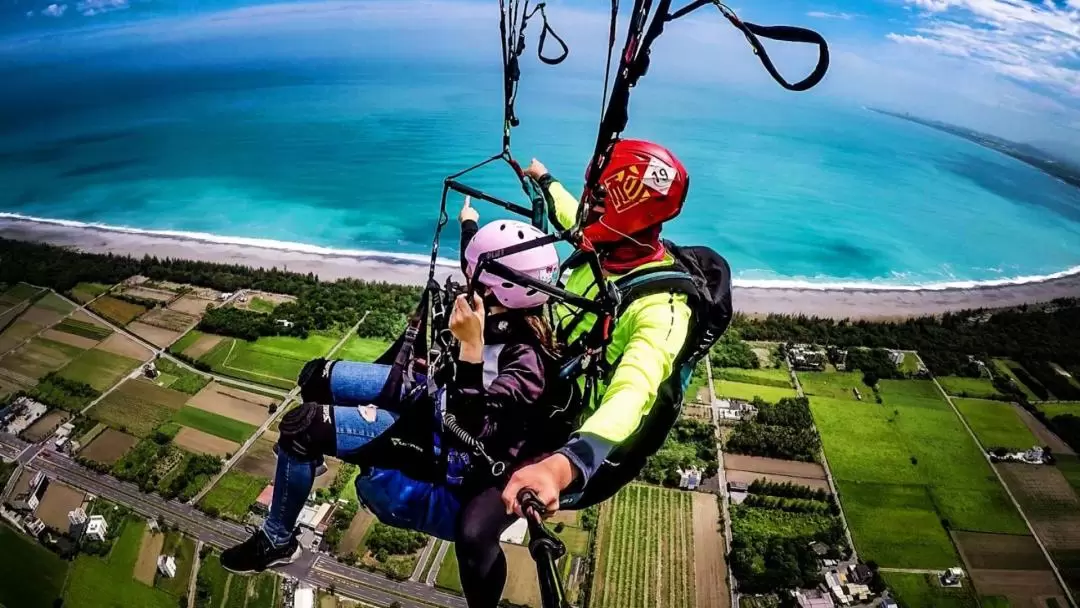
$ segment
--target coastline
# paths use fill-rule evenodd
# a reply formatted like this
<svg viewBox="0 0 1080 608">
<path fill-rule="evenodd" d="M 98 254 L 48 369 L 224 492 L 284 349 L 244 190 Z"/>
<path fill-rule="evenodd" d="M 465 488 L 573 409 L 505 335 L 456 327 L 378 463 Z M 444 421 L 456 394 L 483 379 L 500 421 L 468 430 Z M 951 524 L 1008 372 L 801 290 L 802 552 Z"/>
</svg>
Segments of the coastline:
<svg viewBox="0 0 1080 608">
<path fill-rule="evenodd" d="M 300 246 L 295 250 L 271 246 L 273 242 L 254 239 L 213 239 L 211 234 L 206 236 L 121 229 L 59 221 L 40 221 L 4 214 L 0 216 L 0 237 L 70 247 L 88 252 L 176 258 L 268 268 L 275 267 L 301 273 L 313 273 L 326 280 L 349 278 L 405 284 L 424 284 L 428 266 L 423 256 L 370 252 L 337 251 L 321 247 Z M 1047 301 L 1063 297 L 1080 297 L 1080 274 L 1059 273 L 1055 278 L 1003 284 L 973 284 L 960 287 L 841 287 L 833 288 L 742 285 L 736 280 L 733 293 L 736 311 L 748 314 L 802 314 L 833 318 L 896 319 L 974 308 L 1000 308 Z M 440 260 L 436 276 L 441 280 L 456 270 L 453 260 Z"/>
</svg>

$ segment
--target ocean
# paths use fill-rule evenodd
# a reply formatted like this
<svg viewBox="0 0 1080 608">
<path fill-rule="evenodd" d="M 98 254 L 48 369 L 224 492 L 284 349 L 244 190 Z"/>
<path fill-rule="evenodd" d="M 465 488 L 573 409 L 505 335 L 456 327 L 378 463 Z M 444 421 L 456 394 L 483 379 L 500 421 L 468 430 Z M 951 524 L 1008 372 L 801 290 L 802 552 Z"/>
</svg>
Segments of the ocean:
<svg viewBox="0 0 1080 608">
<path fill-rule="evenodd" d="M 222 241 L 256 239 L 264 246 L 291 248 L 318 247 L 357 253 L 388 252 L 423 259 L 428 255 L 444 177 L 499 151 L 501 132 L 501 83 L 497 54 L 431 55 L 362 41 L 331 51 L 310 43 L 311 33 L 284 30 L 263 36 L 214 35 L 198 41 L 109 40 L 99 48 L 86 38 L 42 52 L 0 49 L 0 212 L 34 218 L 186 234 Z M 691 192 L 684 212 L 664 230 L 680 244 L 708 244 L 728 257 L 738 280 L 746 285 L 905 287 L 1024 281 L 1080 269 L 1080 191 L 1018 161 L 965 140 L 834 100 L 762 89 L 748 92 L 721 82 L 683 82 L 662 73 L 648 75 L 634 93 L 629 136 L 652 139 L 674 150 L 691 173 Z M 518 101 L 522 126 L 514 131 L 514 151 L 523 164 L 537 156 L 576 193 L 595 137 L 602 81 L 598 72 L 544 67 L 528 62 Z M 513 201 L 524 198 L 508 168 L 492 166 L 464 180 Z M 422 26 L 393 34 L 393 40 L 419 41 L 430 33 Z M 440 254 L 455 258 L 457 240 L 451 223 Z M 505 217 L 500 210 L 477 205 L 483 218 Z M 461 199 L 451 198 L 448 210 L 453 220 Z M 302 38 L 295 55 L 281 50 Z"/>
</svg>

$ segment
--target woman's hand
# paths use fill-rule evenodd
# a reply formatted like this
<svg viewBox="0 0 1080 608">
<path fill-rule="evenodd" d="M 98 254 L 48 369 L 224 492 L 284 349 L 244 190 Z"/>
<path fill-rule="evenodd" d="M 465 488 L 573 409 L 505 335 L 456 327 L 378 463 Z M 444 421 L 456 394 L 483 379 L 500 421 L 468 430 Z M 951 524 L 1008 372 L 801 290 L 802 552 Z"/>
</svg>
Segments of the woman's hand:
<svg viewBox="0 0 1080 608">
<path fill-rule="evenodd" d="M 459 214 L 459 222 L 464 223 L 470 220 L 476 222 L 479 220 L 479 214 L 471 205 L 471 197 L 467 196 L 466 195 L 463 206 Z"/>
<path fill-rule="evenodd" d="M 477 363 L 482 362 L 482 358 L 484 327 L 486 313 L 482 299 L 477 293 L 473 295 L 472 306 L 469 305 L 467 294 L 461 294 L 456 298 L 450 321 L 450 330 L 460 343 L 459 359 L 466 362 Z"/>
<path fill-rule="evenodd" d="M 536 463 L 525 466 L 513 473 L 501 496 L 508 514 L 515 513 L 520 516 L 524 516 L 521 506 L 517 499 L 518 494 L 525 489 L 532 490 L 544 505 L 548 516 L 552 515 L 558 510 L 560 493 L 573 482 L 575 475 L 575 468 L 564 455 L 556 453 Z"/>
<path fill-rule="evenodd" d="M 549 173 L 544 164 L 534 158 L 529 165 L 524 171 L 525 175 L 535 180 L 538 180 L 545 175 Z"/>
</svg>

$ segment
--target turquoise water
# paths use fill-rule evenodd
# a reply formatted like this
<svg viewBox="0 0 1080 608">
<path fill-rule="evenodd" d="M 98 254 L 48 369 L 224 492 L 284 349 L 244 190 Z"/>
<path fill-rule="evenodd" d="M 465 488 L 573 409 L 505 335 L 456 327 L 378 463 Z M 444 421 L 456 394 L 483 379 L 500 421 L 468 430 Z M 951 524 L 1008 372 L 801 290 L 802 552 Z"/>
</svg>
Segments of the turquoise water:
<svg viewBox="0 0 1080 608">
<path fill-rule="evenodd" d="M 354 46 L 347 57 L 260 58 L 260 45 L 280 47 L 288 32 L 265 39 L 246 39 L 244 53 L 233 53 L 235 40 L 215 38 L 197 46 L 164 45 L 78 56 L 9 54 L 0 69 L 0 108 L 0 213 L 157 230 L 197 232 L 345 249 L 424 255 L 428 250 L 443 177 L 499 150 L 501 85 L 496 65 L 484 60 L 416 57 Z M 693 175 L 687 210 L 668 228 L 669 236 L 682 243 L 707 243 L 726 255 L 742 281 L 918 285 L 1042 276 L 1080 266 L 1080 191 L 1010 158 L 946 134 L 809 95 L 751 95 L 719 85 L 678 83 L 649 75 L 635 94 L 630 135 L 655 139 L 675 150 Z M 537 155 L 576 193 L 595 134 L 600 82 L 584 75 L 531 67 L 518 102 L 523 124 L 515 133 L 515 150 L 524 162 Z M 522 198 L 508 169 L 479 172 L 471 182 L 505 197 Z M 401 36 L 424 36 L 423 27 Z M 502 214 L 481 207 L 486 218 Z"/>
</svg>

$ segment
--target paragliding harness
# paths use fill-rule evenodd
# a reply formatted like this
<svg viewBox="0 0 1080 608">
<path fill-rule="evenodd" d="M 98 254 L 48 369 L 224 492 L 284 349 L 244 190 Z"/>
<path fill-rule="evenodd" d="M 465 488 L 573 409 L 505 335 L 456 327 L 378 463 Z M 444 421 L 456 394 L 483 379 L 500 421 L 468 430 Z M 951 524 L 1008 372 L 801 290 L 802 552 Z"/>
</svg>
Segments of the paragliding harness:
<svg viewBox="0 0 1080 608">
<path fill-rule="evenodd" d="M 686 294 L 693 313 L 690 334 L 675 362 L 674 370 L 661 386 L 654 404 L 635 435 L 612 453 L 581 493 L 562 497 L 567 507 L 582 508 L 605 500 L 637 475 L 648 457 L 658 450 L 680 414 L 683 393 L 693 368 L 726 329 L 732 314 L 729 265 L 719 254 L 705 247 L 680 247 L 668 242 L 663 243 L 676 262 L 673 266 L 633 272 L 612 283 L 604 278 L 596 252 L 583 250 L 581 234 L 592 202 L 606 195 L 598 180 L 610 160 L 610 152 L 628 123 L 630 91 L 649 68 L 651 47 L 667 24 L 710 4 L 743 34 L 770 76 L 785 89 L 804 92 L 820 82 L 829 67 L 827 42 L 816 32 L 796 27 L 767 27 L 745 22 L 719 0 L 696 0 L 672 12 L 672 0 L 645 0 L 635 0 L 609 98 L 608 91 L 619 9 L 618 0 L 612 0 L 603 113 L 575 226 L 555 234 L 481 255 L 466 290 L 471 295 L 484 271 L 549 295 L 555 301 L 596 317 L 591 329 L 568 348 L 558 374 L 569 385 L 584 375 L 584 393 L 577 406 L 557 413 L 568 421 L 578 416 L 580 408 L 590 403 L 600 382 L 618 366 L 618 361 L 607 362 L 607 350 L 618 315 L 639 297 L 662 292 Z M 538 185 L 524 173 L 510 153 L 510 131 L 519 123 L 514 109 L 520 72 L 519 59 L 525 49 L 524 30 L 529 20 L 539 13 L 544 22 L 537 55 L 543 62 L 554 66 L 567 57 L 568 48 L 549 26 L 542 2 L 530 10 L 528 3 L 500 0 L 504 93 L 503 147 L 500 153 L 446 178 L 434 237 L 426 287 L 402 337 L 376 362 L 393 365 L 389 381 L 375 404 L 391 404 L 403 394 L 418 393 L 417 374 L 426 363 L 426 393 L 438 402 L 446 397 L 443 388 L 453 376 L 452 337 L 447 328 L 456 287 L 441 288 L 434 279 L 441 232 L 448 221 L 447 200 L 451 191 L 484 201 L 529 219 L 535 227 L 547 233 L 549 209 Z M 500 262 L 506 256 L 561 241 L 569 242 L 579 250 L 560 270 L 575 264 L 587 264 L 599 289 L 596 298 L 587 298 L 520 273 Z M 527 490 L 519 498 L 530 527 L 530 552 L 537 563 L 544 608 L 567 608 L 555 562 L 566 549 L 543 525 L 543 505 Z M 791 84 L 775 68 L 759 38 L 814 44 L 818 47 L 818 61 L 810 76 Z M 531 204 L 527 206 L 509 202 L 462 183 L 459 177 L 501 159 L 513 170 Z M 442 414 L 442 430 L 473 450 L 489 465 L 495 478 L 507 475 L 506 465 L 484 450 L 483 444 L 459 426 L 452 414 Z M 557 57 L 544 56 L 544 46 L 549 34 L 562 48 Z M 428 353 L 420 366 L 416 353 Z"/>
</svg>

